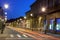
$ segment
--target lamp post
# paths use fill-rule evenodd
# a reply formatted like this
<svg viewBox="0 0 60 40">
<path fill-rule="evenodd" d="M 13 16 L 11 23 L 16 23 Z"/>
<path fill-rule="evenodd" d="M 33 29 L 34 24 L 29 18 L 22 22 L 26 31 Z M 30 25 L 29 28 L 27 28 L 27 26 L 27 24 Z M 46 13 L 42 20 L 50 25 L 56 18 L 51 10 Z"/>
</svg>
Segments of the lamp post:
<svg viewBox="0 0 60 40">
<path fill-rule="evenodd" d="M 44 12 L 46 12 L 46 8 L 44 7 L 42 7 L 41 11 Z M 46 30 L 47 32 L 46 27 L 45 25 L 44 27 L 45 31 L 44 29 L 45 32 L 44 32 L 46 35 Z M 46 19 L 46 14 L 45 16 L 45 21 Z M 46 23 L 45 24 L 46 26 Z"/>
<path fill-rule="evenodd" d="M 4 8 L 7 9 L 9 8 L 9 5 L 8 4 L 4 4 Z M 5 21 L 7 21 L 7 12 L 5 12 Z"/>
<path fill-rule="evenodd" d="M 8 4 L 4 4 L 4 8 L 7 9 L 8 9 L 9 5 L 8 7 Z"/>
<path fill-rule="evenodd" d="M 44 7 L 42 7 L 41 11 L 44 12 L 46 11 L 46 8 Z"/>
<path fill-rule="evenodd" d="M 30 14 L 30 16 L 33 16 L 33 14 Z"/>
</svg>

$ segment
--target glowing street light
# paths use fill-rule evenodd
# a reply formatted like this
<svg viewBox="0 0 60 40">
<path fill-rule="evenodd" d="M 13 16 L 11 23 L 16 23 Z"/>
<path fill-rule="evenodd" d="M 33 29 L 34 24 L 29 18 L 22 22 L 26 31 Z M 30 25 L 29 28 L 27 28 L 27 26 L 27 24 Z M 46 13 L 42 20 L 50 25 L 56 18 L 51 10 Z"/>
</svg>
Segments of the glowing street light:
<svg viewBox="0 0 60 40">
<path fill-rule="evenodd" d="M 5 16 L 5 21 L 7 21 L 7 18 Z"/>
<path fill-rule="evenodd" d="M 26 19 L 26 16 L 23 18 Z"/>
<path fill-rule="evenodd" d="M 30 14 L 30 16 L 33 16 L 33 14 Z"/>
<path fill-rule="evenodd" d="M 21 17 L 20 20 L 22 20 Z"/>
<path fill-rule="evenodd" d="M 7 12 L 5 12 L 5 15 L 7 15 Z"/>
<path fill-rule="evenodd" d="M 8 4 L 4 4 L 5 9 L 7 9 L 9 7 Z"/>
<path fill-rule="evenodd" d="M 41 11 L 44 12 L 46 11 L 46 8 L 44 7 L 42 7 Z"/>
<path fill-rule="evenodd" d="M 10 6 L 8 4 L 4 4 L 4 8 L 6 9 Z M 5 16 L 5 21 L 7 21 L 7 16 Z M 7 12 L 5 12 L 5 15 L 7 15 Z"/>
</svg>

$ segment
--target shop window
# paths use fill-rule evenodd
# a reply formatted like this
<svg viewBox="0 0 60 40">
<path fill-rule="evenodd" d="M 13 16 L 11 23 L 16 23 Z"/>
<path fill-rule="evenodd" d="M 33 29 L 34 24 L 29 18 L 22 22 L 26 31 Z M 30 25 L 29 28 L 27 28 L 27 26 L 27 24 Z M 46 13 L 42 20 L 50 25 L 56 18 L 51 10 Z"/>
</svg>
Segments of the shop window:
<svg viewBox="0 0 60 40">
<path fill-rule="evenodd" d="M 60 19 L 56 19 L 56 30 L 59 31 L 60 31 Z"/>
<path fill-rule="evenodd" d="M 59 28 L 60 25 L 57 24 L 56 26 L 56 30 L 60 30 L 60 26 Z"/>
<path fill-rule="evenodd" d="M 53 30 L 54 24 L 54 20 L 50 20 L 50 22 L 49 29 L 52 30 Z"/>
</svg>

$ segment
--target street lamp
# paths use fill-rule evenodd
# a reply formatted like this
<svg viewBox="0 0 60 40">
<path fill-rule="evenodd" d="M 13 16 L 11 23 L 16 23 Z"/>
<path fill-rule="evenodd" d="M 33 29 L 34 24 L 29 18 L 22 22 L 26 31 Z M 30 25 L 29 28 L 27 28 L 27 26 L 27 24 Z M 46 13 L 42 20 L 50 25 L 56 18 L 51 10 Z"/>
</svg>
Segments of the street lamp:
<svg viewBox="0 0 60 40">
<path fill-rule="evenodd" d="M 22 20 L 20 17 L 20 22 Z"/>
<path fill-rule="evenodd" d="M 33 16 L 33 14 L 30 14 L 30 16 Z"/>
<path fill-rule="evenodd" d="M 7 21 L 7 18 L 5 18 L 5 21 Z"/>
<path fill-rule="evenodd" d="M 46 8 L 44 7 L 42 7 L 41 11 L 44 12 L 46 11 Z"/>
<path fill-rule="evenodd" d="M 45 7 L 42 7 L 42 9 L 41 10 L 42 12 L 45 12 L 46 11 L 46 8 Z M 46 28 L 44 28 L 45 29 L 45 35 L 47 32 Z M 46 15 L 45 15 L 45 20 L 46 20 Z M 45 26 L 46 27 L 46 26 Z"/>
<path fill-rule="evenodd" d="M 7 9 L 8 9 L 9 5 L 8 4 L 4 4 L 4 8 Z M 7 16 L 5 16 L 5 21 L 7 21 Z M 7 15 L 7 12 L 5 12 L 5 15 Z"/>
<path fill-rule="evenodd" d="M 5 15 L 7 15 L 7 12 L 5 12 Z"/>
<path fill-rule="evenodd" d="M 23 18 L 26 19 L 26 16 Z"/>
<path fill-rule="evenodd" d="M 5 9 L 7 9 L 9 7 L 8 4 L 4 4 Z"/>
<path fill-rule="evenodd" d="M 5 21 L 7 21 L 7 12 L 5 12 Z"/>
</svg>

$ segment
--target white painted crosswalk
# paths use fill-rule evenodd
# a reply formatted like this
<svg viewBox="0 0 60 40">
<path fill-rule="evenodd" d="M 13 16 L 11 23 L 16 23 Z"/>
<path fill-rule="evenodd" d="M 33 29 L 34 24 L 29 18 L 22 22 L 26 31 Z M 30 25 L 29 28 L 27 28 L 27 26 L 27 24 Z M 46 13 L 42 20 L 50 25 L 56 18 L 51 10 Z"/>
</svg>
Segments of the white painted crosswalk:
<svg viewBox="0 0 60 40">
<path fill-rule="evenodd" d="M 18 37 L 21 37 L 21 35 L 17 34 Z"/>
<path fill-rule="evenodd" d="M 23 38 L 27 38 L 29 37 L 25 34 L 19 35 L 21 34 L 17 34 L 13 35 L 15 34 L 10 34 L 11 39 L 12 38 L 16 38 L 14 37 L 20 38 L 25 37 Z"/>
<path fill-rule="evenodd" d="M 14 35 L 12 34 L 10 34 L 10 37 L 14 37 Z"/>
<path fill-rule="evenodd" d="M 24 37 L 29 37 L 27 35 L 23 34 Z"/>
</svg>

